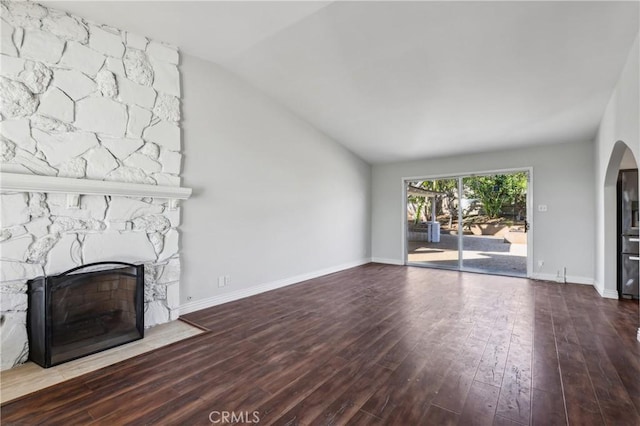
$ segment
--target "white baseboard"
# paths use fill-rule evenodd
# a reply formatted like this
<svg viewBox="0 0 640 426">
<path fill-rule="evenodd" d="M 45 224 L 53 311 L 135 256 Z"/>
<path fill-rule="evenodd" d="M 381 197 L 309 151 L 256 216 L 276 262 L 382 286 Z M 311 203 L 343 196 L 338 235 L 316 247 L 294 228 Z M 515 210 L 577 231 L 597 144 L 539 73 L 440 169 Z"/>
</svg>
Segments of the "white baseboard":
<svg viewBox="0 0 640 426">
<path fill-rule="evenodd" d="M 619 295 L 617 290 L 612 290 L 603 288 L 605 287 L 599 287 L 598 283 L 594 283 L 594 287 L 601 297 L 605 298 L 614 299 L 619 299 Z"/>
<path fill-rule="evenodd" d="M 620 298 L 619 297 L 618 291 L 605 289 L 603 293 L 601 294 L 603 298 L 616 299 L 616 300 Z"/>
<path fill-rule="evenodd" d="M 531 279 L 563 283 L 563 279 L 554 274 L 535 273 L 530 276 Z M 566 276 L 566 282 L 570 284 L 577 284 L 590 285 L 594 286 L 594 279 L 592 278 L 576 276 Z"/>
<path fill-rule="evenodd" d="M 568 283 L 577 284 L 591 285 L 592 287 L 594 284 L 594 280 L 593 278 L 574 276 L 567 276 L 567 281 Z"/>
<path fill-rule="evenodd" d="M 226 303 L 273 290 L 291 285 L 322 276 L 330 274 L 366 264 L 371 262 L 371 258 L 367 258 L 316 271 L 258 285 L 248 288 L 186 303 L 180 306 L 180 314 L 182 315 Z"/>
<path fill-rule="evenodd" d="M 370 262 L 378 263 L 396 265 L 400 265 L 400 266 L 404 265 L 404 262 L 396 259 L 381 258 L 373 257 Z"/>
<path fill-rule="evenodd" d="M 556 275 L 552 274 L 535 273 L 530 276 L 531 279 L 546 281 L 557 282 L 561 283 L 563 281 L 560 281 Z"/>
</svg>

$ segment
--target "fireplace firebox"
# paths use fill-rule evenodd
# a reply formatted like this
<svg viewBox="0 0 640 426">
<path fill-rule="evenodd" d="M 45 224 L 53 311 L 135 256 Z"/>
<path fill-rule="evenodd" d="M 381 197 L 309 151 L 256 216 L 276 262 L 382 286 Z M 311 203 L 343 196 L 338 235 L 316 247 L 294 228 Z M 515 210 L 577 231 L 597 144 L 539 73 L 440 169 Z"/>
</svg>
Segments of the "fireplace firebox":
<svg viewBox="0 0 640 426">
<path fill-rule="evenodd" d="M 30 346 L 29 357 L 32 361 L 46 368 L 143 338 L 144 334 L 144 266 L 120 262 L 98 262 L 74 268 L 56 276 L 40 277 L 29 281 L 27 326 Z"/>
</svg>

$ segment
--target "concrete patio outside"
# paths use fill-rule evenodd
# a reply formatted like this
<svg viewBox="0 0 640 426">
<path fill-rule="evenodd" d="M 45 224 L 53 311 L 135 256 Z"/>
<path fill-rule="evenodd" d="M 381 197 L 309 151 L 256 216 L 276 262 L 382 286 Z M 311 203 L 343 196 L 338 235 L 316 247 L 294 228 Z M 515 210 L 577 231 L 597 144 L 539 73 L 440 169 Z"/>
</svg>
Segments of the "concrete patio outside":
<svg viewBox="0 0 640 426">
<path fill-rule="evenodd" d="M 463 235 L 463 270 L 479 271 L 517 276 L 526 276 L 527 270 L 527 244 L 513 244 L 505 241 L 503 237 Z M 458 235 L 442 234 L 440 242 L 408 241 L 408 263 L 426 263 L 430 265 L 456 268 L 458 264 Z"/>
</svg>

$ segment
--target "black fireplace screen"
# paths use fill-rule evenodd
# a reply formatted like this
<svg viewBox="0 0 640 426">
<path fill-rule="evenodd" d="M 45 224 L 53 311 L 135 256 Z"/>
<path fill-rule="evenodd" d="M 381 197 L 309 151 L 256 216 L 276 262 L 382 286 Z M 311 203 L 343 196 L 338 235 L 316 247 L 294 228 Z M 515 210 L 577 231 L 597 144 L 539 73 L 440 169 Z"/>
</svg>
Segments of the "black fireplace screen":
<svg viewBox="0 0 640 426">
<path fill-rule="evenodd" d="M 30 348 L 30 359 L 45 368 L 143 338 L 144 328 L 143 296 L 144 288 L 144 266 L 118 262 L 99 262 L 75 268 L 56 276 L 42 277 L 29 281 L 29 302 L 28 329 Z"/>
</svg>

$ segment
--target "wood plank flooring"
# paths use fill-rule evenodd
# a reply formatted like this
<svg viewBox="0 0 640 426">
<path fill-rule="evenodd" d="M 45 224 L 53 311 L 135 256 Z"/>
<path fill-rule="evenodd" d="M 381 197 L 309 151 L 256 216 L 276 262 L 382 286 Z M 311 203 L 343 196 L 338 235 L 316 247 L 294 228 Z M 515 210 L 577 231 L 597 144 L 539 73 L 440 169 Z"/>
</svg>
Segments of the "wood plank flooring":
<svg viewBox="0 0 640 426">
<path fill-rule="evenodd" d="M 1 406 L 2 424 L 161 424 L 174 425 L 248 423 L 258 418 L 261 425 L 472 425 L 567 425 L 640 425 L 640 343 L 635 340 L 639 319 L 638 302 L 601 299 L 591 286 L 537 282 L 524 279 L 375 264 L 367 265 L 187 315 L 184 319 L 208 329 L 205 333 L 67 381 Z"/>
<path fill-rule="evenodd" d="M 132 342 L 46 369 L 30 361 L 24 364 L 2 372 L 0 376 L 0 402 L 6 402 L 64 381 L 102 368 L 153 350 L 158 348 L 201 333 L 201 329 L 192 326 L 183 321 L 178 320 L 156 326 L 145 331 L 144 339 Z"/>
</svg>

